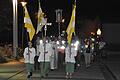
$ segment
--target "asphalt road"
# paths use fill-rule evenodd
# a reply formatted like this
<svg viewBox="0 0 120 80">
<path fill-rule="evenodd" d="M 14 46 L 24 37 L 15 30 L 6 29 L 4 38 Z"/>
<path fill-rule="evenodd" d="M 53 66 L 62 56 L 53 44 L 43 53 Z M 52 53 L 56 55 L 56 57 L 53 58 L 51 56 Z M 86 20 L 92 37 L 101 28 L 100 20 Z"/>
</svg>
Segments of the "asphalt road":
<svg viewBox="0 0 120 80">
<path fill-rule="evenodd" d="M 90 66 L 92 67 L 86 68 L 83 60 L 81 63 L 81 66 L 78 68 L 76 70 L 74 74 L 72 79 L 69 80 L 119 80 L 120 80 L 120 66 L 119 61 L 120 61 L 119 57 L 120 55 L 118 54 L 110 54 L 109 52 L 108 57 L 108 58 L 104 60 L 101 61 L 103 62 L 96 61 Z M 25 67 L 24 63 L 18 62 L 8 62 L 10 63 L 0 64 L 0 80 L 27 80 L 26 78 L 26 74 Z M 42 79 L 43 80 L 68 80 L 68 79 L 65 78 L 65 66 L 62 67 L 56 70 L 52 71 L 51 70 L 47 77 Z M 34 71 L 31 80 L 40 80 L 40 74 L 38 70 L 36 71 Z M 111 53 L 116 53 L 114 52 L 113 52 Z"/>
</svg>

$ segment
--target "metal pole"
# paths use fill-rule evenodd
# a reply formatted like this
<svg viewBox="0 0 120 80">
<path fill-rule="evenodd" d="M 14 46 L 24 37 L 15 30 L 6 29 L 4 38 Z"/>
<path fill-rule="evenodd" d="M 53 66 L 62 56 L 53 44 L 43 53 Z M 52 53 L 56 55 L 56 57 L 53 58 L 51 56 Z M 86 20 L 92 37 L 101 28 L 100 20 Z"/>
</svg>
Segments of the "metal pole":
<svg viewBox="0 0 120 80">
<path fill-rule="evenodd" d="M 13 55 L 16 59 L 17 55 L 17 51 L 18 45 L 18 21 L 17 18 L 18 20 L 17 15 L 18 17 L 17 12 L 17 0 L 13 0 Z"/>
<path fill-rule="evenodd" d="M 47 26 L 45 24 L 45 38 L 46 36 Z"/>
<path fill-rule="evenodd" d="M 24 40 L 24 25 L 23 23 L 22 30 L 22 51 L 24 47 L 23 48 L 24 44 L 23 46 Z"/>
<path fill-rule="evenodd" d="M 24 43 L 24 40 L 23 39 L 24 39 L 24 24 L 23 24 L 23 26 L 22 26 L 22 52 L 24 47 L 23 42 Z M 27 4 L 27 2 L 21 2 L 23 8 L 23 19 L 25 15 L 24 11 L 25 12 L 25 5 Z M 27 36 L 27 40 L 28 40 L 28 36 Z M 25 23 L 23 22 L 23 23 Z"/>
<path fill-rule="evenodd" d="M 61 36 L 60 33 L 61 35 L 60 28 L 60 22 L 58 23 L 59 29 L 59 40 Z"/>
<path fill-rule="evenodd" d="M 47 26 L 45 24 L 44 31 L 45 29 L 45 33 L 44 44 L 44 63 L 43 67 L 45 67 L 45 60 L 46 48 L 46 36 Z"/>
<path fill-rule="evenodd" d="M 61 35 L 60 37 L 60 24 L 62 21 L 62 10 L 61 9 L 57 9 L 56 11 L 55 9 L 56 15 L 56 22 L 58 22 L 58 24 L 59 36 L 58 36 L 60 40 Z"/>
<path fill-rule="evenodd" d="M 46 35 L 47 27 L 45 23 L 44 31 L 45 29 L 45 33 L 44 46 L 44 63 L 43 67 L 45 67 L 45 60 L 46 48 L 46 37 L 47 33 Z M 47 18 L 44 19 L 47 21 Z"/>
<path fill-rule="evenodd" d="M 24 44 L 23 46 L 24 40 L 24 23 L 23 21 L 22 32 L 22 46 L 21 44 L 22 48 L 22 52 L 23 50 L 24 46 L 23 48 Z M 23 19 L 24 21 L 24 16 L 25 14 L 24 13 L 25 9 L 23 7 Z"/>
</svg>

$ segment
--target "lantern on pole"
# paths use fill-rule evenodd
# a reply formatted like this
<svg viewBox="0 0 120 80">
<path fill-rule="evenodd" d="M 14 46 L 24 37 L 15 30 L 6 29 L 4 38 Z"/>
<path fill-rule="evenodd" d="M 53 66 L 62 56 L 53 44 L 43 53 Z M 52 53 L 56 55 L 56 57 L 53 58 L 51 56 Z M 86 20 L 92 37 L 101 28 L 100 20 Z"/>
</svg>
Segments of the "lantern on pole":
<svg viewBox="0 0 120 80">
<path fill-rule="evenodd" d="M 55 9 L 56 15 L 56 22 L 58 23 L 59 31 L 59 39 L 60 37 L 60 24 L 62 21 L 62 10 L 61 9 L 57 9 L 56 11 Z"/>
</svg>

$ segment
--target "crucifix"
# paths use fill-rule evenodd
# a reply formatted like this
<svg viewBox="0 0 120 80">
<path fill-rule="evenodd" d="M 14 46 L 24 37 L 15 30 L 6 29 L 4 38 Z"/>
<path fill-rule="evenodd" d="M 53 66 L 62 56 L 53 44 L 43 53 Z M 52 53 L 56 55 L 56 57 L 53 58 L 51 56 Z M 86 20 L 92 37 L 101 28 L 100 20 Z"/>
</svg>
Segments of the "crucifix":
<svg viewBox="0 0 120 80">
<path fill-rule="evenodd" d="M 47 18 L 45 18 L 46 23 L 40 23 L 40 25 L 44 25 L 45 36 L 44 37 L 44 62 L 45 64 L 45 60 L 46 48 L 46 38 L 47 32 L 47 28 L 48 24 L 50 26 L 53 24 L 51 23 L 47 23 Z M 44 65 L 43 65 L 44 67 L 46 66 Z"/>
<path fill-rule="evenodd" d="M 45 35 L 46 38 L 47 32 L 46 34 L 47 30 L 47 26 L 51 26 L 53 24 L 51 23 L 47 23 L 47 18 L 45 18 L 45 23 L 40 23 L 40 25 L 44 25 Z"/>
</svg>

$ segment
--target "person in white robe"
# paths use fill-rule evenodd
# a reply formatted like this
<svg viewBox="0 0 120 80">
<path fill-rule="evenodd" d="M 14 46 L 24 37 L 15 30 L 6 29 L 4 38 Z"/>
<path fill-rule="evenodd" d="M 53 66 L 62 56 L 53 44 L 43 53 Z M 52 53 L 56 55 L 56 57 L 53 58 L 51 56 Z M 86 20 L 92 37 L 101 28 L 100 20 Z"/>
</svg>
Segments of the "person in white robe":
<svg viewBox="0 0 120 80">
<path fill-rule="evenodd" d="M 26 69 L 28 74 L 27 77 L 28 78 L 30 78 L 32 76 L 32 72 L 34 68 L 34 59 L 36 52 L 34 47 L 32 47 L 32 43 L 30 41 L 28 44 L 29 47 L 26 47 L 24 50 L 23 57 L 24 55 L 24 61 L 26 65 Z"/>
</svg>

